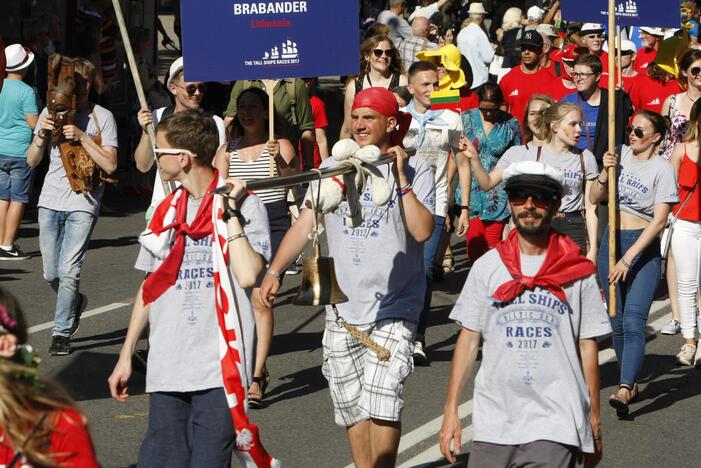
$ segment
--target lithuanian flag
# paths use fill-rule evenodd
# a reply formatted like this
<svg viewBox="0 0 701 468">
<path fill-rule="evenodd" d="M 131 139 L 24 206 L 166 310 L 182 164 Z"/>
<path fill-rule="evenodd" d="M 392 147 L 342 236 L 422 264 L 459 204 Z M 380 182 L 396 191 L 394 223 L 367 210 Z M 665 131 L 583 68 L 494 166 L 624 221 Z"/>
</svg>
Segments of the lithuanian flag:
<svg viewBox="0 0 701 468">
<path fill-rule="evenodd" d="M 430 103 L 431 110 L 441 110 L 446 109 L 455 111 L 459 114 L 461 111 L 460 94 L 460 90 L 456 89 L 445 89 L 443 90 L 435 91 L 431 94 Z"/>
</svg>

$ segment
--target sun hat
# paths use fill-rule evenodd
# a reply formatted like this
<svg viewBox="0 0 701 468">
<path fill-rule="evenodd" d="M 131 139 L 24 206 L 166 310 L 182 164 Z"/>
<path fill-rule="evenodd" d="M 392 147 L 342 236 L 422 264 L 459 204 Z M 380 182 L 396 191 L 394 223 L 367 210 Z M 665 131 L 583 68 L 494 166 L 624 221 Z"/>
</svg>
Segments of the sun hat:
<svg viewBox="0 0 701 468">
<path fill-rule="evenodd" d="M 31 50 L 19 44 L 13 44 L 5 48 L 6 64 L 6 71 L 9 72 L 19 71 L 29 66 L 34 61 L 34 55 Z"/>
</svg>

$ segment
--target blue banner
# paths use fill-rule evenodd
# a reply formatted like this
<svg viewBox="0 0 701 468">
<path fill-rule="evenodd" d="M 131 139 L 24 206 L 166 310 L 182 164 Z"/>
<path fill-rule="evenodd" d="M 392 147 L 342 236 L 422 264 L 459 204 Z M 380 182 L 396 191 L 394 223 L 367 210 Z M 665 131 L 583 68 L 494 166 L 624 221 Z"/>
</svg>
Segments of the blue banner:
<svg viewBox="0 0 701 468">
<path fill-rule="evenodd" d="M 353 75 L 359 73 L 359 1 L 351 0 L 181 0 L 183 48 L 186 81 L 225 81 L 229 80 Z"/>
<path fill-rule="evenodd" d="M 628 26 L 642 26 L 666 28 L 681 28 L 681 13 L 678 1 L 666 0 L 616 0 L 616 24 L 623 27 Z M 561 0 L 561 8 L 563 21 L 601 23 L 607 26 L 608 20 L 608 0 Z"/>
</svg>

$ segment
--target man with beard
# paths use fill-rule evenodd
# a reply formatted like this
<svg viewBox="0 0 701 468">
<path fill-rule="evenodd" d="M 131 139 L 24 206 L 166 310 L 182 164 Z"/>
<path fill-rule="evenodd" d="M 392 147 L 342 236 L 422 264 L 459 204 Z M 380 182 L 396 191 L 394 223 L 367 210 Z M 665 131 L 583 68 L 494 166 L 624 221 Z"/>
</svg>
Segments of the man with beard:
<svg viewBox="0 0 701 468">
<path fill-rule="evenodd" d="M 461 427 L 458 409 L 463 387 L 474 366 L 482 336 L 482 364 L 475 379 L 473 424 L 474 432 L 468 467 L 515 466 L 574 466 L 577 458 L 585 454 L 591 467 L 601 459 L 602 443 L 599 404 L 600 394 L 597 337 L 610 333 L 610 326 L 597 284 L 594 264 L 580 255 L 577 245 L 572 240 L 552 229 L 550 223 L 560 204 L 564 181 L 561 172 L 540 162 L 526 161 L 510 165 L 504 172 L 505 186 L 515 228 L 506 239 L 475 262 L 450 316 L 462 326 L 455 348 L 440 438 L 441 451 L 452 464 L 460 451 Z"/>
</svg>

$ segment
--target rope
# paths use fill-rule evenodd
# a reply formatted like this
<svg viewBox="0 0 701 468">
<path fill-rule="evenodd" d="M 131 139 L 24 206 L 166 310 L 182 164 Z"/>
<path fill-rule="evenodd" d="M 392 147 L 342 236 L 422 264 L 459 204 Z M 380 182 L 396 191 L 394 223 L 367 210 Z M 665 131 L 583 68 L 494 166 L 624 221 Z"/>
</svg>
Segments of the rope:
<svg viewBox="0 0 701 468">
<path fill-rule="evenodd" d="M 339 323 L 354 337 L 370 350 L 375 353 L 380 361 L 388 361 L 391 354 L 389 350 L 375 342 L 370 336 L 364 333 L 356 327 L 346 322 L 339 314 L 336 305 L 332 303 L 332 307 L 336 316 L 337 322 Z"/>
</svg>

